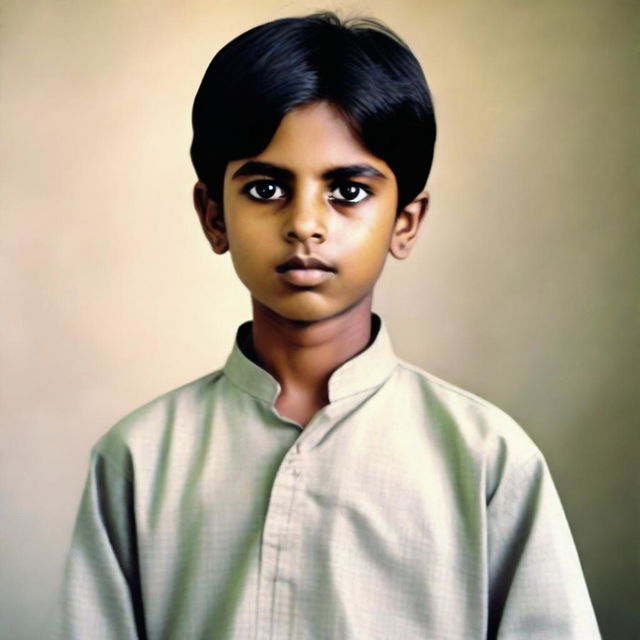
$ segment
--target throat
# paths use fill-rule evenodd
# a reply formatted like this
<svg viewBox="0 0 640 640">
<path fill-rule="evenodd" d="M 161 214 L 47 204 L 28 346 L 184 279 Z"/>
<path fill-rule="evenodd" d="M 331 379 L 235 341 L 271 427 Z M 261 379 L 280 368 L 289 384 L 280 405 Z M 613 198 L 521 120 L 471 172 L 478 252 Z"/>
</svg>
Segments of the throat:
<svg viewBox="0 0 640 640">
<path fill-rule="evenodd" d="M 321 391 L 314 395 L 312 391 L 304 389 L 283 388 L 275 403 L 275 407 L 280 415 L 295 422 L 304 428 L 311 420 L 316 413 L 329 403 L 328 393 Z"/>
<path fill-rule="evenodd" d="M 275 407 L 282 416 L 290 419 L 305 427 L 315 414 L 329 403 L 329 379 L 336 369 L 368 347 L 372 333 L 372 323 L 370 310 L 356 318 L 330 318 L 324 321 L 304 324 L 287 320 L 280 317 L 275 319 L 257 309 L 254 303 L 254 319 L 252 327 L 253 359 L 278 381 L 282 390 L 275 403 Z"/>
</svg>

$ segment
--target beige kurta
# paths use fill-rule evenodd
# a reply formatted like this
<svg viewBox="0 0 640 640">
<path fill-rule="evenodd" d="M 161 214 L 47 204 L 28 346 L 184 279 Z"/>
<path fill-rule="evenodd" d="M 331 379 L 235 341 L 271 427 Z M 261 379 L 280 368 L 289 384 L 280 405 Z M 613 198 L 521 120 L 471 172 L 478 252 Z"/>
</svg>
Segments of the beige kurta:
<svg viewBox="0 0 640 640">
<path fill-rule="evenodd" d="M 336 370 L 329 383 L 330 403 L 303 429 L 274 410 L 278 382 L 246 357 L 239 345 L 251 334 L 245 324 L 224 368 L 157 399 L 123 419 L 96 445 L 70 551 L 56 637 L 84 640 L 175 639 L 337 640 L 518 638 L 533 640 L 600 638 L 568 524 L 542 455 L 516 423 L 494 406 L 397 359 L 382 325 L 371 347 Z"/>
</svg>

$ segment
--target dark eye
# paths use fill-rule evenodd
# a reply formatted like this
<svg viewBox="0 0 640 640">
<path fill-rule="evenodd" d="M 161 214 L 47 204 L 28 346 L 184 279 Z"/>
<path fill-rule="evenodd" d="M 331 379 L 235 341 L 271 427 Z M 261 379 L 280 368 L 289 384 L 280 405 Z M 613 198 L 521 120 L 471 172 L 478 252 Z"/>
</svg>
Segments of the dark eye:
<svg viewBox="0 0 640 640">
<path fill-rule="evenodd" d="M 257 200 L 276 200 L 282 198 L 284 194 L 283 189 L 273 182 L 264 180 L 263 181 L 255 182 L 248 186 L 247 193 L 253 198 Z"/>
<path fill-rule="evenodd" d="M 345 183 L 337 186 L 333 188 L 330 194 L 330 199 L 348 203 L 359 203 L 370 195 L 370 191 L 363 186 L 353 183 Z"/>
</svg>

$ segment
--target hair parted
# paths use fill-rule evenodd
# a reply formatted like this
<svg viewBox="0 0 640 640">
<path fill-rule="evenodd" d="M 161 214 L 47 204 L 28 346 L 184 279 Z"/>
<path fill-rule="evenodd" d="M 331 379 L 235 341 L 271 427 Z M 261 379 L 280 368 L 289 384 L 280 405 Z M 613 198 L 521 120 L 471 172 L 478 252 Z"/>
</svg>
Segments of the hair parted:
<svg viewBox="0 0 640 640">
<path fill-rule="evenodd" d="M 326 100 L 339 109 L 365 147 L 389 165 L 398 183 L 398 208 L 408 204 L 423 188 L 431 168 L 436 129 L 432 100 L 422 69 L 407 45 L 387 27 L 372 18 L 354 18 L 343 21 L 333 13 L 323 12 L 304 17 L 278 19 L 251 29 L 232 40 L 217 53 L 209 65 L 196 95 L 192 111 L 193 138 L 191 156 L 198 178 L 206 184 L 210 197 L 221 205 L 224 173 L 229 161 L 257 155 L 267 147 L 282 119 L 291 109 L 315 101 Z"/>
</svg>

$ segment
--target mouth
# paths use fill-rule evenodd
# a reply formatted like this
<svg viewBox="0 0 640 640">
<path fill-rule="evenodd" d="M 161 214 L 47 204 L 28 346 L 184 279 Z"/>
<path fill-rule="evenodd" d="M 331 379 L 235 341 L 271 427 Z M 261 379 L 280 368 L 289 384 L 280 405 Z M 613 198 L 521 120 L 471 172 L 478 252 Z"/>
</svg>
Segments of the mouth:
<svg viewBox="0 0 640 640">
<path fill-rule="evenodd" d="M 315 257 L 299 256 L 296 255 L 276 267 L 276 270 L 285 281 L 296 286 L 305 287 L 311 287 L 324 282 L 334 276 L 337 271 L 336 268 Z"/>
<path fill-rule="evenodd" d="M 335 273 L 336 269 L 317 258 L 313 257 L 301 256 L 296 255 L 276 267 L 276 271 L 281 274 L 291 270 L 315 270 L 326 271 Z"/>
</svg>

